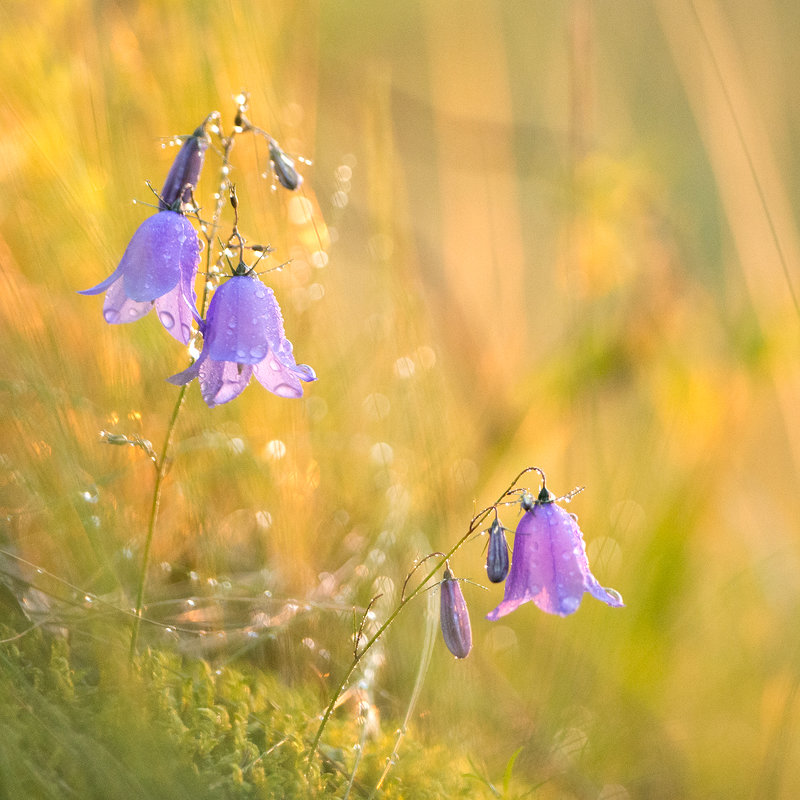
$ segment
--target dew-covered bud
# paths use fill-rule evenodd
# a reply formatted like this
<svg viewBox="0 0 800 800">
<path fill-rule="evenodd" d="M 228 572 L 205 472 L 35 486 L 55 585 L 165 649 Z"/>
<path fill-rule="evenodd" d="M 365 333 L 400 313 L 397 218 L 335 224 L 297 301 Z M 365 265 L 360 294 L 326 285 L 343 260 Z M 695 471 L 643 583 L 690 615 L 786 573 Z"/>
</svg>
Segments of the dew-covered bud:
<svg viewBox="0 0 800 800">
<path fill-rule="evenodd" d="M 203 125 L 197 128 L 194 133 L 185 140 L 169 171 L 159 199 L 159 210 L 179 210 L 182 204 L 191 202 L 193 192 L 196 187 L 203 164 L 206 150 L 210 142 Z"/>
<path fill-rule="evenodd" d="M 302 176 L 297 172 L 294 162 L 279 146 L 276 141 L 270 138 L 269 145 L 269 152 L 272 165 L 273 171 L 279 183 L 288 190 L 296 190 L 302 182 Z"/>
<path fill-rule="evenodd" d="M 488 579 L 494 583 L 499 583 L 505 580 L 509 570 L 510 561 L 507 542 L 505 536 L 505 530 L 496 518 L 490 527 L 486 566 Z"/>
<path fill-rule="evenodd" d="M 472 647 L 472 641 L 471 626 L 467 606 L 459 583 L 454 577 L 450 569 L 446 566 L 441 584 L 441 590 L 440 611 L 442 632 L 445 643 L 452 654 L 459 659 L 466 658 Z"/>
<path fill-rule="evenodd" d="M 118 434 L 106 431 L 101 431 L 100 436 L 102 440 L 111 445 L 126 445 L 133 444 L 125 434 Z"/>
</svg>

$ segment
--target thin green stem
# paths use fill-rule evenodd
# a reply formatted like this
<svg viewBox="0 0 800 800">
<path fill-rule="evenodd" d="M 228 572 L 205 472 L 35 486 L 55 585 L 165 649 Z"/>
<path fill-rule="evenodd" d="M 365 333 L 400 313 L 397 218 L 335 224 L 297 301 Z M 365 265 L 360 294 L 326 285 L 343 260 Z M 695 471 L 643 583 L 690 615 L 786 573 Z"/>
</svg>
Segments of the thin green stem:
<svg viewBox="0 0 800 800">
<path fill-rule="evenodd" d="M 129 656 L 131 661 L 135 657 L 142 613 L 147 572 L 149 559 L 160 503 L 162 485 L 169 465 L 169 450 L 179 414 L 188 385 L 184 384 L 180 389 L 167 429 L 163 444 L 159 456 L 155 462 L 156 472 L 149 522 L 143 551 L 141 568 L 137 588 L 135 609 Z"/>
</svg>

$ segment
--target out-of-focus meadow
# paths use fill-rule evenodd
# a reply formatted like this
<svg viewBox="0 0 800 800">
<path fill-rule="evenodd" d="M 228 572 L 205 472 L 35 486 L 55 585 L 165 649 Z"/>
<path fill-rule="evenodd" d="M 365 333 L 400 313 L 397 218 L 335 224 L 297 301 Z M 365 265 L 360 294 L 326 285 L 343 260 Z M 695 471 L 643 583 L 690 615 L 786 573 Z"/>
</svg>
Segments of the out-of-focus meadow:
<svg viewBox="0 0 800 800">
<path fill-rule="evenodd" d="M 103 445 L 100 430 L 143 436 L 160 447 L 178 390 L 163 379 L 186 366 L 186 352 L 149 317 L 132 325 L 106 326 L 99 299 L 75 294 L 110 274 L 148 208 L 147 179 L 159 187 L 176 152 L 161 141 L 193 130 L 213 108 L 231 125 L 235 93 L 250 91 L 250 118 L 306 159 L 303 195 L 272 189 L 264 143 L 241 137 L 233 153 L 243 232 L 292 264 L 265 277 L 277 294 L 296 356 L 318 372 L 302 400 L 281 400 L 253 382 L 239 399 L 209 411 L 192 384 L 179 418 L 148 579 L 146 619 L 141 644 L 165 670 L 253 669 L 273 682 L 272 711 L 308 717 L 296 753 L 312 740 L 317 720 L 352 656 L 353 614 L 379 593 L 368 628 L 391 613 L 414 558 L 449 547 L 525 465 L 541 466 L 556 493 L 587 485 L 574 502 L 596 576 L 626 599 L 619 611 L 588 598 L 566 619 L 546 616 L 530 603 L 496 624 L 484 620 L 502 590 L 463 584 L 472 615 L 474 651 L 456 662 L 438 638 L 426 670 L 426 639 L 436 622 L 424 598 L 408 606 L 360 671 L 322 741 L 346 784 L 361 752 L 381 767 L 410 708 L 407 733 L 383 787 L 388 796 L 435 797 L 434 778 L 472 797 L 500 796 L 506 766 L 519 749 L 505 797 L 559 798 L 797 797 L 800 792 L 797 691 L 800 674 L 800 461 L 799 6 L 792 0 L 676 0 L 594 2 L 56 2 L 3 4 L 0 10 L 1 539 L 6 636 L 21 607 L 63 651 L 56 674 L 76 682 L 96 673 L 93 718 L 121 733 L 129 618 L 113 610 L 130 608 L 153 489 L 153 467 L 141 450 Z M 19 689 L 44 664 L 3 658 L 8 731 L 33 708 L 52 747 L 95 765 L 96 782 L 110 793 L 118 770 L 133 770 L 126 796 L 147 796 L 146 781 L 195 775 L 188 760 L 170 773 L 147 748 L 146 726 L 132 729 L 135 745 L 79 750 L 58 708 L 45 720 L 47 680 Z M 6 796 L 74 797 L 69 775 L 54 789 L 42 764 L 19 772 L 27 734 L 0 736 Z M 481 538 L 455 555 L 454 573 L 486 584 Z M 210 206 L 221 162 L 210 150 L 198 195 Z M 252 763 L 229 796 L 274 796 L 249 784 Z M 350 796 L 368 796 L 376 781 L 356 770 Z M 402 764 L 410 752 L 438 754 L 415 774 Z M 273 751 L 256 737 L 255 763 Z M 513 529 L 519 512 L 509 507 L 502 518 Z"/>
</svg>

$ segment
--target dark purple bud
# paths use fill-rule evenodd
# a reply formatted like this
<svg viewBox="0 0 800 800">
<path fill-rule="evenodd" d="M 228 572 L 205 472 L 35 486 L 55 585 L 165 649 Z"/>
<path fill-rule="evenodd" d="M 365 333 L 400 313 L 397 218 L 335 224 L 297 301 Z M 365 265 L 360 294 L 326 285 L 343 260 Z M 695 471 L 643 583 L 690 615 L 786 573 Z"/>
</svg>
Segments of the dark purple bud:
<svg viewBox="0 0 800 800">
<path fill-rule="evenodd" d="M 525 512 L 532 511 L 538 505 L 543 505 L 549 503 L 555 502 L 555 497 L 544 485 L 536 498 L 527 490 L 522 493 L 520 500 L 522 508 Z"/>
<path fill-rule="evenodd" d="M 536 503 L 541 505 L 555 502 L 555 496 L 544 485 L 539 493 L 537 498 Z"/>
<path fill-rule="evenodd" d="M 472 647 L 472 641 L 471 626 L 467 606 L 459 583 L 454 577 L 450 569 L 446 566 L 441 584 L 441 598 L 440 605 L 441 625 L 444 641 L 451 653 L 458 659 L 466 658 Z"/>
<path fill-rule="evenodd" d="M 294 162 L 279 146 L 275 140 L 269 139 L 269 150 L 273 171 L 280 184 L 287 189 L 295 191 L 302 182 L 302 178 L 296 170 Z"/>
<path fill-rule="evenodd" d="M 209 140 L 203 126 L 199 126 L 195 131 L 183 144 L 170 169 L 160 196 L 159 205 L 159 210 L 180 210 L 181 204 L 191 202 L 193 192 L 196 187 L 204 160 L 205 152 L 209 145 Z"/>
<path fill-rule="evenodd" d="M 499 583 L 505 580 L 508 573 L 510 564 L 508 548 L 504 529 L 496 518 L 489 531 L 489 538 L 486 567 L 489 580 L 494 583 Z"/>
</svg>

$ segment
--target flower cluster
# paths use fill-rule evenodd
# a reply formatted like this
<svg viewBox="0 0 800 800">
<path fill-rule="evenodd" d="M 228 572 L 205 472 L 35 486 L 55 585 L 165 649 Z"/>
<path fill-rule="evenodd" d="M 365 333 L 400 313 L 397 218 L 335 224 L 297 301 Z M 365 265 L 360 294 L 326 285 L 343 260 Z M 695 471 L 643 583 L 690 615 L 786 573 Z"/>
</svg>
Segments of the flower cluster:
<svg viewBox="0 0 800 800">
<path fill-rule="evenodd" d="M 489 579 L 496 584 L 506 580 L 503 601 L 486 616 L 492 622 L 514 611 L 521 605 L 530 601 L 547 613 L 564 617 L 577 612 L 585 592 L 613 607 L 622 607 L 624 603 L 618 592 L 601 586 L 590 570 L 584 540 L 576 518 L 558 504 L 558 499 L 569 500 L 574 492 L 564 498 L 557 498 L 546 488 L 544 473 L 537 469 L 542 478 L 542 487 L 535 499 L 529 492 L 523 491 L 520 499 L 523 515 L 516 529 L 510 566 L 505 530 L 496 517 L 489 530 L 486 568 Z M 444 640 L 451 652 L 458 658 L 465 658 L 471 647 L 471 629 L 466 603 L 448 564 L 441 585 L 441 621 Z"/>
<path fill-rule="evenodd" d="M 303 393 L 301 382 L 317 379 L 310 366 L 295 363 L 291 344 L 285 336 L 281 311 L 274 294 L 243 261 L 244 241 L 235 222 L 230 241 L 238 243 L 240 260 L 231 277 L 219 286 L 211 298 L 205 318 L 198 312 L 195 288 L 202 244 L 189 217 L 198 215 L 194 195 L 211 139 L 206 129 L 213 120 L 212 130 L 219 132 L 215 111 L 183 142 L 158 198 L 158 211 L 142 223 L 133 236 L 117 268 L 105 280 L 80 294 L 95 295 L 105 291 L 103 314 L 109 325 L 137 321 L 155 307 L 159 321 L 171 336 L 187 346 L 192 338 L 194 323 L 204 339 L 201 354 L 189 368 L 167 379 L 178 386 L 198 378 L 203 399 L 211 407 L 230 401 L 242 392 L 253 375 L 266 389 L 282 397 L 300 397 Z M 291 160 L 273 138 L 248 122 L 243 113 L 245 106 L 240 104 L 235 131 L 253 131 L 266 137 L 273 172 L 279 184 L 292 191 L 303 181 Z M 235 190 L 231 187 L 231 201 L 238 219 Z M 269 248 L 252 247 L 263 254 Z"/>
</svg>

